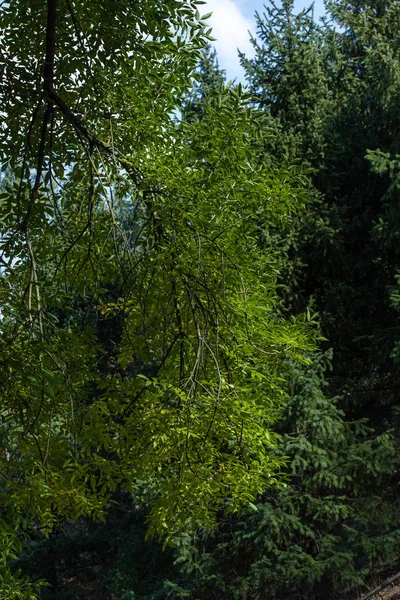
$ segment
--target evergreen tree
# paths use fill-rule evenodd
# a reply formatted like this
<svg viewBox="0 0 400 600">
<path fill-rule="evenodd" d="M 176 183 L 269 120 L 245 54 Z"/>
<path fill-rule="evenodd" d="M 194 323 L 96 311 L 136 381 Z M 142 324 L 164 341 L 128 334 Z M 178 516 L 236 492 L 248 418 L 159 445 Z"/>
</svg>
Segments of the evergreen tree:
<svg viewBox="0 0 400 600">
<path fill-rule="evenodd" d="M 186 577 L 173 587 L 176 597 L 200 600 L 211 598 L 222 600 L 240 599 L 281 600 L 296 598 L 321 600 L 335 598 L 358 585 L 385 564 L 391 564 L 399 553 L 399 503 L 393 493 L 393 474 L 398 462 L 395 440 L 386 433 L 376 437 L 366 420 L 349 422 L 338 406 L 338 399 L 327 396 L 324 376 L 330 357 L 322 355 L 306 369 L 287 365 L 291 376 L 290 398 L 280 430 L 283 436 L 280 452 L 288 458 L 287 486 L 264 494 L 253 511 L 249 511 L 238 520 L 222 518 L 215 536 L 198 534 L 198 539 L 182 538 L 177 561 Z"/>
<path fill-rule="evenodd" d="M 209 44 L 202 52 L 196 73 L 196 80 L 191 91 L 185 101 L 183 110 L 184 116 L 188 121 L 192 120 L 201 119 L 204 113 L 204 106 L 210 96 L 218 96 L 226 85 L 226 78 L 225 71 L 219 68 L 216 50 Z"/>
<path fill-rule="evenodd" d="M 259 41 L 255 41 L 256 55 L 255 60 L 245 61 L 250 82 L 262 108 L 277 122 L 282 133 L 279 137 L 280 150 L 310 164 L 313 184 L 320 193 L 314 212 L 298 225 L 298 232 L 292 236 L 290 258 L 298 262 L 300 267 L 288 281 L 293 300 L 297 299 L 298 306 L 306 304 L 312 296 L 321 315 L 323 330 L 334 350 L 334 380 L 339 390 L 349 386 L 352 406 L 358 415 L 368 414 L 378 425 L 381 417 L 372 413 L 396 402 L 399 372 L 391 357 L 398 334 L 396 325 L 397 315 L 390 302 L 388 289 L 393 286 L 397 269 L 397 251 L 382 228 L 397 204 L 388 170 L 380 168 L 381 176 L 376 173 L 377 150 L 393 159 L 398 151 L 400 69 L 398 21 L 399 9 L 397 2 L 328 2 L 328 15 L 322 25 L 313 24 L 311 14 L 306 11 L 297 16 L 292 15 L 293 2 L 288 1 L 280 8 L 270 8 L 264 16 L 258 18 Z M 273 149 L 267 136 L 264 152 L 267 161 Z"/>
</svg>

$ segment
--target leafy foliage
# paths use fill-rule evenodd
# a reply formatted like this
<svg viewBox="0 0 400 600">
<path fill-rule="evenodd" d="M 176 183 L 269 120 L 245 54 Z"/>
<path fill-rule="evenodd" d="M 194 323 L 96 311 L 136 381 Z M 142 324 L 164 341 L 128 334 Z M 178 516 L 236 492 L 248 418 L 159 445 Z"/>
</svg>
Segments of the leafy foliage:
<svg viewBox="0 0 400 600">
<path fill-rule="evenodd" d="M 245 62 L 252 93 L 226 82 L 206 41 L 210 33 L 194 2 L 85 3 L 38 6 L 37 30 L 29 36 L 32 4 L 20 0 L 2 14 L 2 115 L 7 123 L 2 144 L 1 208 L 2 392 L 2 594 L 9 598 L 36 597 L 43 576 L 56 587 L 48 596 L 168 598 L 326 599 L 362 584 L 399 555 L 397 406 L 398 374 L 398 247 L 399 6 L 391 0 L 336 0 L 327 3 L 328 18 L 316 25 L 310 9 L 294 15 L 292 0 L 268 7 L 257 19 L 256 57 Z M 62 557 L 77 549 L 84 568 L 87 555 L 99 561 L 102 571 L 97 587 L 82 589 L 79 567 Z M 29 538 L 29 566 L 13 558 Z M 73 577 L 73 587 L 60 586 L 60 564 Z M 36 561 L 58 547 L 46 573 Z M 321 319 L 323 352 L 313 352 L 319 334 L 315 319 Z M 154 535 L 176 546 L 162 554 Z M 69 541 L 55 534 L 65 524 Z M 157 579 L 148 571 L 150 550 Z M 98 523 L 108 512 L 111 525 Z"/>
<path fill-rule="evenodd" d="M 305 314 L 287 321 L 275 310 L 277 269 L 273 250 L 259 247 L 259 227 L 280 226 L 309 200 L 303 174 L 259 165 L 253 143 L 259 129 L 258 119 L 241 87 L 224 89 L 205 103 L 201 119 L 176 118 L 209 31 L 193 2 L 85 2 L 77 6 L 49 1 L 31 27 L 32 4 L 22 0 L 3 6 L 1 43 L 2 55 L 1 110 L 7 124 L 0 151 L 5 174 L 2 181 L 1 234 L 2 370 L 2 455 L 1 586 L 7 598 L 34 597 L 38 585 L 9 572 L 8 562 L 30 537 L 50 533 L 67 519 L 75 521 L 84 515 L 103 520 L 115 489 L 137 490 L 137 481 L 153 482 L 149 532 L 170 541 L 181 531 L 200 525 L 214 526 L 219 508 L 233 512 L 255 500 L 256 495 L 276 481 L 285 459 L 277 455 L 278 437 L 273 428 L 287 397 L 281 366 L 287 358 L 304 361 L 303 353 L 314 348 L 317 329 Z"/>
</svg>

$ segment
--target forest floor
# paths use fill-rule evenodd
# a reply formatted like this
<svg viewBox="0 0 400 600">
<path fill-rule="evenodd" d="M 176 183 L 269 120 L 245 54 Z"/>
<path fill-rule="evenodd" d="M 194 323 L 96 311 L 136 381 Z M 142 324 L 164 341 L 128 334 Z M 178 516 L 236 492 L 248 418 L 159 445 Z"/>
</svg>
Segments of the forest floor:
<svg viewBox="0 0 400 600">
<path fill-rule="evenodd" d="M 376 594 L 371 600 L 400 600 L 400 583 L 396 583 L 391 586 L 389 586 Z"/>
</svg>

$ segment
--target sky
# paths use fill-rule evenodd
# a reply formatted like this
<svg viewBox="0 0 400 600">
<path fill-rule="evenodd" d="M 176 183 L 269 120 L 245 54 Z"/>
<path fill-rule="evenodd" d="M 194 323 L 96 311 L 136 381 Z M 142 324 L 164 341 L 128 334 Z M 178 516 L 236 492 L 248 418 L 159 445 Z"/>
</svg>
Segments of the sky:
<svg viewBox="0 0 400 600">
<path fill-rule="evenodd" d="M 219 66 L 226 70 L 228 79 L 235 79 L 239 81 L 244 81 L 244 74 L 237 55 L 238 48 L 250 58 L 253 54 L 253 49 L 251 44 L 249 31 L 254 35 L 256 31 L 254 15 L 256 11 L 262 14 L 264 5 L 269 0 L 207 0 L 207 4 L 201 6 L 201 13 L 214 12 L 208 22 L 213 29 L 213 37 L 218 38 L 214 43 L 217 50 Z M 318 20 L 324 13 L 323 0 L 314 0 L 314 15 Z M 295 0 L 295 8 L 299 10 L 310 5 L 313 0 Z"/>
</svg>

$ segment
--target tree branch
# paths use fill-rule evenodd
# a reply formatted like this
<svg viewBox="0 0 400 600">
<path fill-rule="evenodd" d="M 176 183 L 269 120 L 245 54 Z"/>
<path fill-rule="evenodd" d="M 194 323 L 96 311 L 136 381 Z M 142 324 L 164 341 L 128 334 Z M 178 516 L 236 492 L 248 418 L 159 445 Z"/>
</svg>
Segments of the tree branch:
<svg viewBox="0 0 400 600">
<path fill-rule="evenodd" d="M 134 183 L 138 186 L 142 183 L 143 177 L 135 166 L 122 156 L 123 155 L 112 146 L 104 142 L 91 133 L 82 122 L 80 118 L 76 115 L 73 112 L 55 91 L 52 86 L 48 87 L 46 80 L 44 88 L 49 98 L 61 111 L 79 134 L 81 134 L 90 144 L 106 154 L 112 156 L 127 171 L 134 181 Z"/>
<path fill-rule="evenodd" d="M 43 90 L 52 90 L 54 86 L 54 64 L 55 58 L 56 36 L 57 3 L 57 0 L 48 0 L 47 7 L 46 41 L 46 53 L 43 77 Z"/>
<path fill-rule="evenodd" d="M 381 584 L 365 595 L 360 598 L 359 600 L 368 600 L 371 598 L 380 591 L 385 588 L 398 579 L 400 579 L 400 572 L 399 572 L 387 579 Z"/>
</svg>

